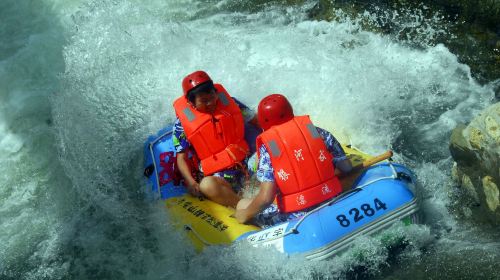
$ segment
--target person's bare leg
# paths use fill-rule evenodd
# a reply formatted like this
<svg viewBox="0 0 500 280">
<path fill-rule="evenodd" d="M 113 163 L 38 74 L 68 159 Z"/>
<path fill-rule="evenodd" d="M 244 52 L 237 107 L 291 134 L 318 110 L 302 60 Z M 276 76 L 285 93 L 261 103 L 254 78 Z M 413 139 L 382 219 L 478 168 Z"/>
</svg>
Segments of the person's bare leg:
<svg viewBox="0 0 500 280">
<path fill-rule="evenodd" d="M 248 198 L 244 198 L 240 200 L 237 205 L 236 209 L 246 209 L 249 204 L 250 204 L 253 199 Z"/>
<path fill-rule="evenodd" d="M 213 176 L 204 177 L 200 183 L 200 190 L 206 197 L 215 202 L 225 206 L 235 207 L 240 199 L 236 193 L 232 189 L 231 185 L 227 181 L 222 178 Z"/>
</svg>

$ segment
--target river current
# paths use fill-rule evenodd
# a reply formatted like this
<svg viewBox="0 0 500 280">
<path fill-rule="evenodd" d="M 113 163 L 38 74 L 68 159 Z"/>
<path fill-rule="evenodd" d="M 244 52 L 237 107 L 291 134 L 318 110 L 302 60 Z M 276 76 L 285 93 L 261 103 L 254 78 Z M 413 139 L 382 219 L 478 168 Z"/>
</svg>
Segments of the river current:
<svg viewBox="0 0 500 280">
<path fill-rule="evenodd" d="M 373 279 L 499 279 L 497 266 L 500 261 L 500 237 L 497 229 L 460 219 L 449 209 L 451 192 L 456 192 L 450 177 L 453 162 L 448 150 L 449 137 L 456 124 L 469 122 L 478 112 L 494 102 L 492 84 L 482 85 L 472 78 L 469 66 L 460 63 L 445 45 L 427 43 L 440 32 L 446 32 L 446 23 L 439 17 L 427 23 L 412 42 L 363 30 L 359 21 L 374 19 L 367 13 L 353 19 L 338 11 L 338 19 L 331 22 L 309 20 L 306 13 L 314 3 L 297 6 L 284 6 L 264 1 L 252 8 L 243 1 L 224 0 L 120 1 L 67 1 L 59 0 L 21 1 L 5 0 L 0 3 L 0 231 L 0 279 Z M 270 93 L 282 93 L 289 97 L 297 114 L 309 114 L 316 124 L 333 132 L 340 140 L 374 155 L 393 148 L 396 160 L 411 167 L 419 178 L 424 220 L 423 225 L 397 226 L 390 229 L 396 235 L 405 237 L 409 242 L 395 256 L 375 238 L 361 237 L 347 254 L 325 261 L 307 262 L 295 257 L 288 258 L 269 249 L 255 249 L 243 244 L 222 248 L 211 248 L 198 255 L 181 234 L 173 231 L 161 203 L 150 199 L 148 187 L 142 174 L 144 140 L 173 121 L 172 101 L 181 94 L 180 81 L 186 74 L 202 68 L 241 101 L 254 108 L 262 97 Z M 401 27 L 415 25 L 421 18 L 410 16 L 400 22 Z"/>
</svg>

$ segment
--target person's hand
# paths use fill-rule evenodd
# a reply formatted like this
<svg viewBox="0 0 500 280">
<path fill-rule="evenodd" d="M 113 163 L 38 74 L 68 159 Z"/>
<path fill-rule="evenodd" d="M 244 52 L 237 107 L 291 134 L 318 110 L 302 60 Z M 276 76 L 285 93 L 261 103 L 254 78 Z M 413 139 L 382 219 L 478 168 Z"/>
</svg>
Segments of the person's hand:
<svg viewBox="0 0 500 280">
<path fill-rule="evenodd" d="M 196 197 L 200 197 L 201 195 L 200 186 L 199 188 L 199 183 L 195 182 L 187 186 L 188 192 L 192 195 Z"/>
<path fill-rule="evenodd" d="M 235 213 L 234 212 L 234 217 L 238 222 L 243 224 L 249 220 L 247 219 L 249 219 L 247 214 L 246 209 L 237 209 Z"/>
</svg>

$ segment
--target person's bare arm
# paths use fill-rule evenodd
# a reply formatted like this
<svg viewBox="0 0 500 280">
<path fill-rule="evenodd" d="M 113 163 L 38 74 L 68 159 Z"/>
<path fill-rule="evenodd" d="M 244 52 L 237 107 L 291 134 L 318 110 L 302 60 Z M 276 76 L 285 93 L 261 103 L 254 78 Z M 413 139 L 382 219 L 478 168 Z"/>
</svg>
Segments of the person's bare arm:
<svg viewBox="0 0 500 280">
<path fill-rule="evenodd" d="M 242 223 L 246 223 L 261 211 L 270 205 L 273 201 L 275 197 L 276 193 L 276 186 L 274 182 L 262 182 L 260 185 L 260 189 L 257 195 L 249 204 L 246 208 L 242 209 L 237 209 L 234 215 L 238 222 Z"/>
<path fill-rule="evenodd" d="M 338 161 L 335 166 L 336 167 L 335 172 L 336 175 L 339 175 L 340 173 L 344 174 L 348 174 L 352 169 L 352 164 L 350 160 L 349 159 L 345 159 L 345 160 Z"/>
</svg>

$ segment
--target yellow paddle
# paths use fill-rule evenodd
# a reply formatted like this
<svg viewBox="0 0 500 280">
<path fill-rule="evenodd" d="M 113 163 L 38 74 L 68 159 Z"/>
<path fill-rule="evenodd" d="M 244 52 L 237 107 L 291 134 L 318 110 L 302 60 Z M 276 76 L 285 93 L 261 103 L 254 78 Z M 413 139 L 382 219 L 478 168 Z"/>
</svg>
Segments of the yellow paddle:
<svg viewBox="0 0 500 280">
<path fill-rule="evenodd" d="M 388 159 L 393 156 L 393 152 L 389 150 L 379 155 L 372 157 L 357 165 L 352 167 L 351 171 L 347 173 L 342 173 L 337 176 L 341 177 L 344 177 L 353 173 L 358 171 L 375 164 L 384 160 Z"/>
<path fill-rule="evenodd" d="M 341 181 L 345 191 L 346 190 L 349 189 L 353 182 L 357 177 L 362 170 L 368 167 L 384 160 L 388 159 L 393 156 L 393 152 L 390 150 L 387 151 L 374 157 L 372 157 L 364 161 L 360 164 L 353 166 L 350 172 L 337 174 L 337 175 Z M 336 168 L 336 173 L 338 172 Z"/>
<path fill-rule="evenodd" d="M 353 171 L 355 172 L 375 164 L 379 162 L 390 158 L 393 156 L 393 152 L 390 150 L 387 151 L 374 157 L 370 158 L 366 160 L 361 164 L 353 167 L 351 171 L 352 173 Z"/>
</svg>

